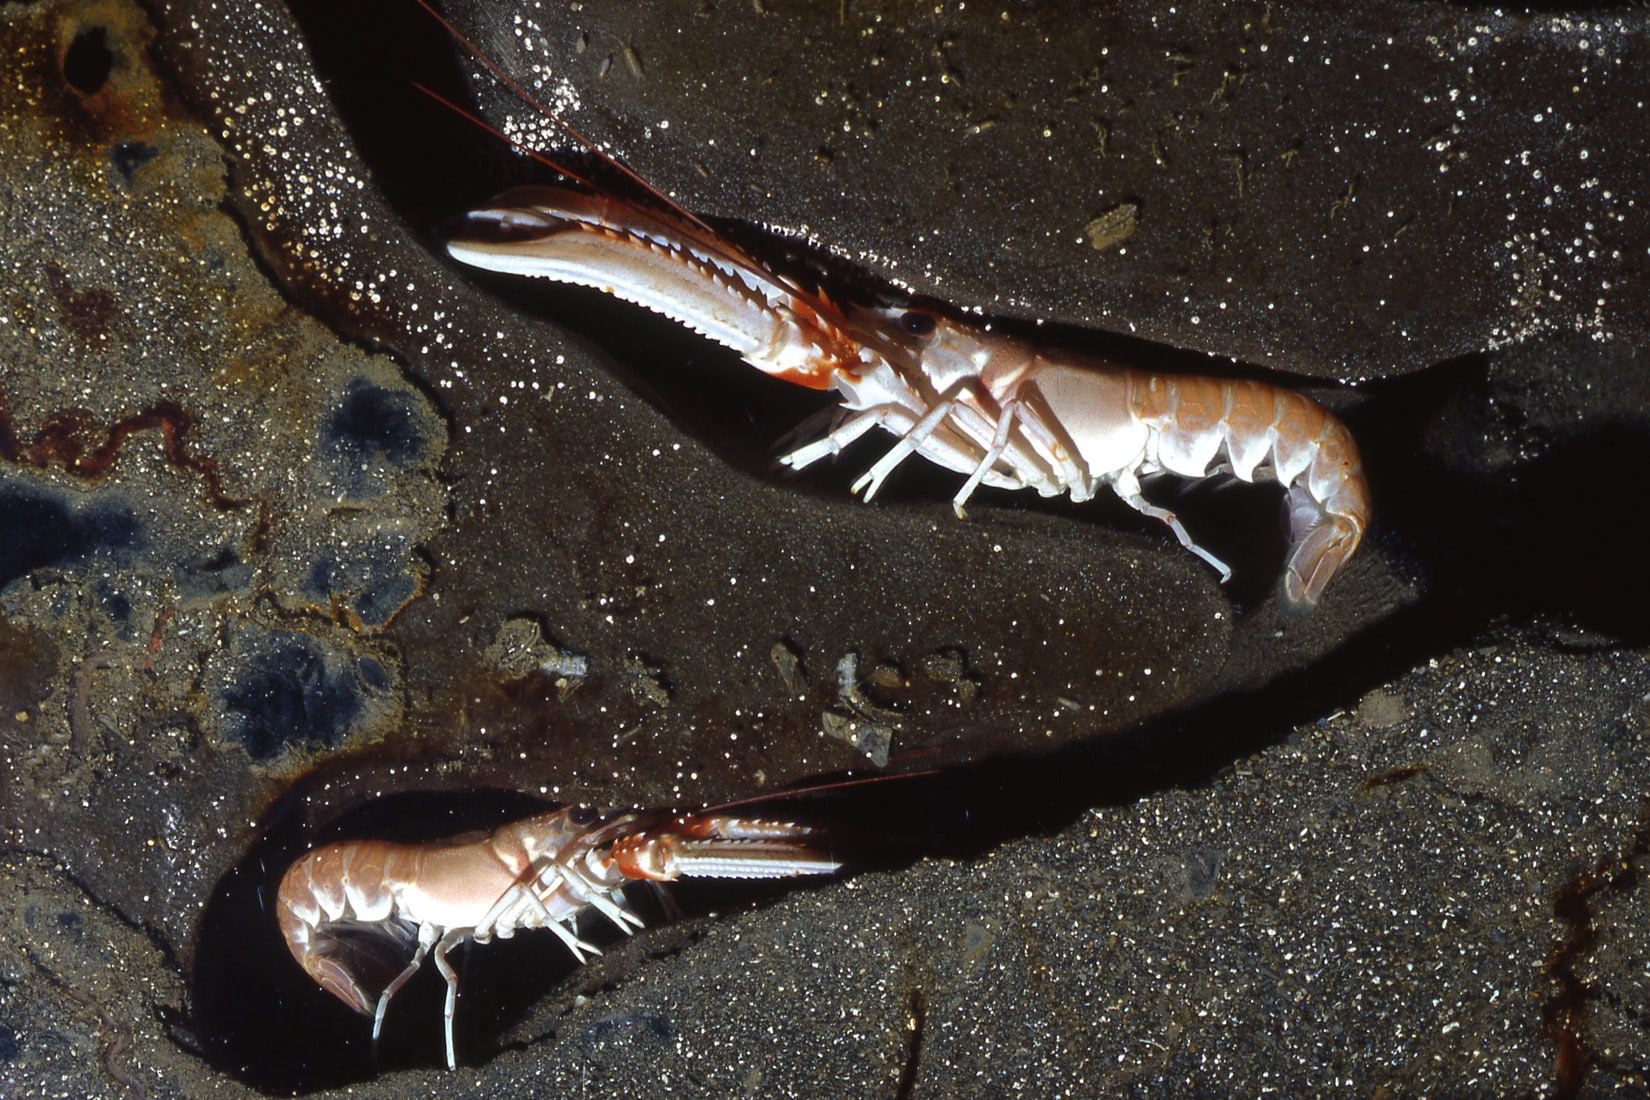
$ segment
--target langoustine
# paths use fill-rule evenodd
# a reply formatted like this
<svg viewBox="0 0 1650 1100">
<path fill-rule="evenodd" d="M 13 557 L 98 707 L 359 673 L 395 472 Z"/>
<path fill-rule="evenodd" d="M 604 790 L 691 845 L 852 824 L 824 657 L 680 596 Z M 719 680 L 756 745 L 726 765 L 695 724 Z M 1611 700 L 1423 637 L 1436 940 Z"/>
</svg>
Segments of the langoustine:
<svg viewBox="0 0 1650 1100">
<path fill-rule="evenodd" d="M 444 1015 L 447 1066 L 457 1066 L 453 1030 L 459 979 L 446 956 L 460 942 L 511 938 L 517 930 L 543 928 L 554 932 L 580 962 L 600 951 L 577 934 L 580 916 L 592 909 L 628 935 L 644 923 L 624 899 L 624 887 L 636 881 L 669 882 L 685 877 L 770 879 L 834 873 L 841 865 L 821 848 L 824 838 L 817 830 L 798 825 L 705 812 L 681 814 L 665 810 L 606 811 L 574 806 L 505 824 L 488 833 L 421 845 L 370 839 L 340 842 L 314 849 L 295 862 L 284 876 L 275 900 L 278 924 L 295 961 L 322 987 L 356 1011 L 373 1017 L 373 1040 L 378 1039 L 390 1001 L 430 954 L 447 985 Z M 380 991 L 366 987 L 363 962 L 405 959 L 405 967 Z"/>
<path fill-rule="evenodd" d="M 967 477 L 952 500 L 957 517 L 980 484 L 1086 501 L 1104 484 L 1131 508 L 1166 524 L 1185 547 L 1230 580 L 1230 567 L 1194 540 L 1173 512 L 1144 498 L 1140 478 L 1162 473 L 1197 479 L 1228 473 L 1246 482 L 1268 477 L 1285 487 L 1290 546 L 1282 588 L 1290 604 L 1311 609 L 1356 549 L 1371 519 L 1371 500 L 1357 445 L 1346 425 L 1317 402 L 1286 388 L 1257 381 L 1144 372 L 1086 356 L 1054 352 L 927 309 L 845 306 L 774 271 L 606 153 L 531 96 L 425 0 L 416 1 L 504 85 L 645 192 L 652 206 L 565 186 L 516 188 L 468 216 L 469 235 L 448 242 L 451 257 L 478 268 L 595 288 L 662 314 L 738 353 L 764 373 L 812 388 L 835 390 L 846 415 L 826 434 L 779 459 L 796 470 L 832 456 L 877 426 L 899 439 L 852 487 L 869 502 L 895 467 L 913 452 Z M 521 150 L 574 180 L 580 178 L 532 149 Z M 506 141 L 514 141 L 451 103 L 446 104 Z"/>
<path fill-rule="evenodd" d="M 878 426 L 898 440 L 852 487 L 869 502 L 896 466 L 912 453 L 967 476 L 952 502 L 958 517 L 979 485 L 1088 500 L 1104 485 L 1132 508 L 1167 525 L 1181 543 L 1230 580 L 1231 569 L 1192 538 L 1175 513 L 1144 498 L 1140 479 L 1162 473 L 1197 479 L 1228 473 L 1246 482 L 1269 477 L 1284 486 L 1291 544 L 1284 579 L 1284 597 L 1296 606 L 1311 607 L 1356 549 L 1371 518 L 1370 496 L 1356 443 L 1344 423 L 1315 401 L 1286 388 L 1258 381 L 1150 373 L 1079 355 L 1048 350 L 926 309 L 842 305 L 766 268 L 746 251 L 673 206 L 653 207 L 568 186 L 514 188 L 468 216 L 463 235 L 447 244 L 453 258 L 479 268 L 595 288 L 655 311 L 735 351 L 766 374 L 840 395 L 844 415 L 828 433 L 780 458 L 797 470 L 836 454 Z"/>
</svg>

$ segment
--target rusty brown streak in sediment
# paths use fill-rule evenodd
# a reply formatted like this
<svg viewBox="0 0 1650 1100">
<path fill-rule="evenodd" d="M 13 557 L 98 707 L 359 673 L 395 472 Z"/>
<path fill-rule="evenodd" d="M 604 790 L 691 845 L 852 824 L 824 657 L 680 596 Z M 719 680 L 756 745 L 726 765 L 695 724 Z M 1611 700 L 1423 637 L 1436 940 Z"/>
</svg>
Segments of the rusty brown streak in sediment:
<svg viewBox="0 0 1650 1100">
<path fill-rule="evenodd" d="M 187 436 L 195 421 L 192 415 L 174 402 L 162 402 L 116 421 L 104 431 L 102 440 L 87 454 L 90 439 L 95 439 L 98 429 L 90 415 L 80 410 L 60 411 L 46 419 L 30 443 L 24 446 L 17 434 L 6 397 L 0 392 L 0 457 L 19 464 L 41 468 L 56 464 L 69 473 L 92 481 L 110 469 L 127 439 L 137 432 L 159 428 L 162 434 L 164 451 L 170 465 L 202 476 L 214 505 L 223 509 L 243 508 L 249 501 L 230 497 L 223 491 L 213 460 L 191 453 Z"/>
</svg>

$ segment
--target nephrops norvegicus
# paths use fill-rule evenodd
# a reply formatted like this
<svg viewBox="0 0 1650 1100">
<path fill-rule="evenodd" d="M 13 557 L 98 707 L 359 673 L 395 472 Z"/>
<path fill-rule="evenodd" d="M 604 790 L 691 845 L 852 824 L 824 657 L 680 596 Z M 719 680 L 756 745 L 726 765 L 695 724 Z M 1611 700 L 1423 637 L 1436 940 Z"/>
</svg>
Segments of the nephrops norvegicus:
<svg viewBox="0 0 1650 1100">
<path fill-rule="evenodd" d="M 444 1014 L 447 1065 L 456 1067 L 453 1031 L 458 979 L 447 954 L 461 942 L 511 938 L 520 929 L 546 928 L 555 933 L 580 962 L 599 951 L 578 936 L 579 917 L 592 909 L 628 935 L 644 923 L 624 899 L 624 887 L 636 881 L 667 882 L 685 878 L 773 879 L 833 873 L 841 866 L 822 849 L 823 835 L 805 826 L 704 812 L 681 813 L 665 810 L 608 811 L 575 806 L 505 824 L 488 833 L 427 844 L 407 844 L 368 839 L 329 844 L 304 854 L 285 874 L 276 897 L 277 921 L 293 957 L 318 984 L 356 1011 L 373 1017 L 373 1040 L 378 1039 L 390 1001 L 430 953 L 447 986 Z M 363 986 L 362 962 L 407 959 L 411 960 L 382 990 Z"/>
<path fill-rule="evenodd" d="M 1087 501 L 1104 485 L 1135 510 L 1166 524 L 1182 544 L 1230 580 L 1231 569 L 1192 538 L 1175 513 L 1143 497 L 1141 479 L 1163 473 L 1193 480 L 1228 474 L 1244 481 L 1275 480 L 1285 489 L 1290 544 L 1283 593 L 1291 604 L 1310 609 L 1356 549 L 1372 517 L 1370 495 L 1355 440 L 1340 419 L 1301 393 L 1262 381 L 1153 373 L 1041 346 L 929 309 L 845 304 L 770 269 L 745 249 L 663 195 L 532 98 L 445 20 L 448 30 L 510 89 L 642 189 L 643 202 L 585 186 L 536 186 L 513 189 L 468 216 L 463 231 L 446 246 L 455 259 L 478 268 L 590 287 L 653 310 L 732 350 L 766 374 L 839 395 L 842 410 L 832 430 L 779 459 L 797 470 L 834 455 L 876 427 L 897 441 L 852 487 L 869 501 L 896 467 L 913 453 L 966 477 L 952 500 L 957 516 L 980 485 Z M 573 175 L 533 150 L 524 150 L 559 171 Z"/>
</svg>

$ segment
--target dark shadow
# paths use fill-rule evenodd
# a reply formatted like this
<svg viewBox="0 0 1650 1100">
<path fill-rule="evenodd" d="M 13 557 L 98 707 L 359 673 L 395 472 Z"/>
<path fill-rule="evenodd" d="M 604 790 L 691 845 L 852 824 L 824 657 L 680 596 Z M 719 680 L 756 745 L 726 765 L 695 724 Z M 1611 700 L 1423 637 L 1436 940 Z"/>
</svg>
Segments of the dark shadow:
<svg viewBox="0 0 1650 1100">
<path fill-rule="evenodd" d="M 1424 604 L 1413 611 L 1413 658 L 1465 643 L 1494 623 L 1533 621 L 1595 636 L 1595 643 L 1642 645 L 1650 641 L 1650 577 L 1643 548 L 1633 534 L 1644 493 L 1636 466 L 1650 444 L 1650 410 L 1597 403 L 1563 429 L 1530 424 L 1532 414 L 1549 400 L 1542 390 L 1565 387 L 1564 363 L 1514 402 L 1495 376 L 1504 367 L 1491 357 L 1471 357 L 1407 378 L 1369 385 L 1364 403 L 1348 419 L 1362 448 L 1377 503 L 1377 541 L 1388 558 L 1406 564 L 1425 586 Z"/>
<path fill-rule="evenodd" d="M 449 34 L 411 0 L 363 0 L 359 3 L 335 4 L 320 0 L 293 0 L 289 7 L 303 34 L 328 98 L 343 121 L 367 171 L 390 205 L 414 230 L 426 233 L 466 207 L 489 196 L 492 183 L 524 182 L 533 166 L 498 140 L 429 98 L 414 86 L 415 81 L 454 102 L 471 107 L 468 84 L 459 67 Z"/>
</svg>

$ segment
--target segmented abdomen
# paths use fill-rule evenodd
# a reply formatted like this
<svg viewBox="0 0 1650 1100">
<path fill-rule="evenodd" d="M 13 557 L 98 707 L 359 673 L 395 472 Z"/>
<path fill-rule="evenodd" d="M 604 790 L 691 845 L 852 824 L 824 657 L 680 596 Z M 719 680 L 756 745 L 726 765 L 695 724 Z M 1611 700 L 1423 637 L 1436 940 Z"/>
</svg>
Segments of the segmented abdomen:
<svg viewBox="0 0 1650 1100">
<path fill-rule="evenodd" d="M 380 841 L 356 841 L 325 846 L 309 853 L 287 870 L 276 898 L 277 921 L 295 959 L 319 984 L 360 1013 L 372 1014 L 376 992 L 363 988 L 355 971 L 358 964 L 348 957 L 339 957 L 333 926 L 343 923 L 356 930 L 369 930 L 381 937 L 392 954 L 411 944 L 412 936 L 408 927 L 394 919 L 395 898 L 385 884 L 400 873 L 396 866 L 410 854 L 404 846 Z"/>
<path fill-rule="evenodd" d="M 1268 476 L 1288 488 L 1291 552 L 1285 579 L 1286 596 L 1297 604 L 1315 604 L 1329 580 L 1356 548 L 1371 517 L 1370 495 L 1356 443 L 1343 423 L 1320 404 L 1296 392 L 1259 381 L 1132 373 L 1131 404 L 1135 415 L 1152 431 L 1146 459 L 1167 472 L 1198 479 L 1224 466 L 1243 481 Z"/>
</svg>

